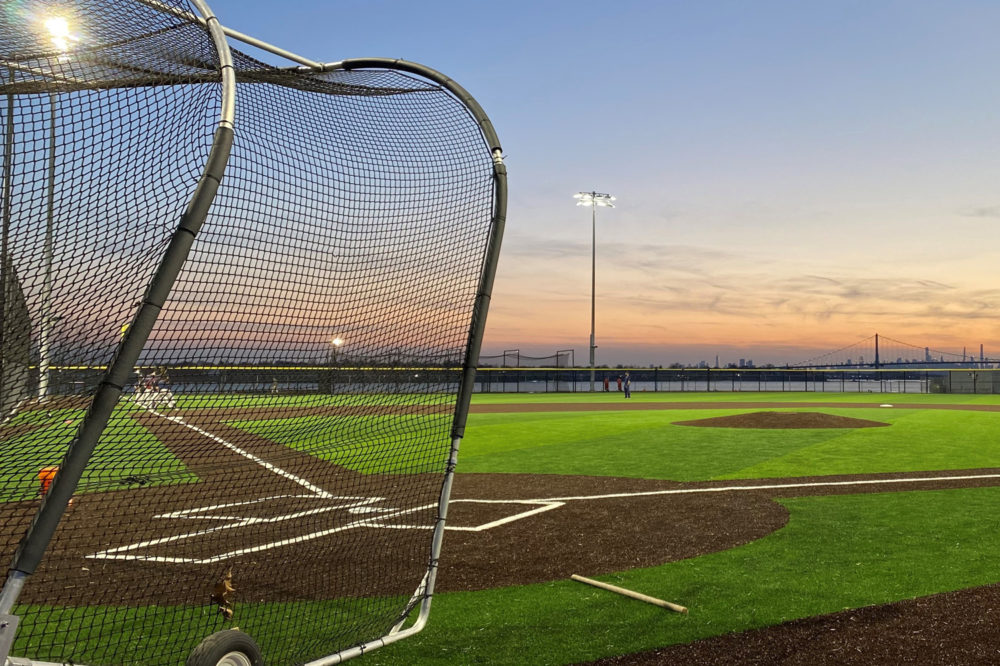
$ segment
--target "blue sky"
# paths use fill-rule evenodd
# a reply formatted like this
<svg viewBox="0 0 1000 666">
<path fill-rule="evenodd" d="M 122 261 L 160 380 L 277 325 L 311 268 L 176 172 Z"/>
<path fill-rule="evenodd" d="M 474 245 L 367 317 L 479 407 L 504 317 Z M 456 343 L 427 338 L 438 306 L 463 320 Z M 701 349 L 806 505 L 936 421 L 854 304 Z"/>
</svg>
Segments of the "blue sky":
<svg viewBox="0 0 1000 666">
<path fill-rule="evenodd" d="M 942 349 L 985 346 L 1000 356 L 1000 335 L 995 324 L 1000 286 L 1000 100 L 995 75 L 1000 58 L 1000 4 L 974 1 L 643 1 L 374 2 L 213 0 L 210 4 L 226 25 L 319 61 L 365 56 L 396 57 L 424 63 L 457 80 L 477 98 L 490 116 L 505 148 L 511 191 L 508 224 L 484 352 L 515 348 L 540 355 L 571 347 L 584 359 L 589 340 L 590 214 L 573 205 L 572 193 L 594 189 L 618 196 L 618 208 L 598 214 L 597 311 L 599 362 L 640 364 L 738 357 L 793 362 L 877 333 Z"/>
</svg>

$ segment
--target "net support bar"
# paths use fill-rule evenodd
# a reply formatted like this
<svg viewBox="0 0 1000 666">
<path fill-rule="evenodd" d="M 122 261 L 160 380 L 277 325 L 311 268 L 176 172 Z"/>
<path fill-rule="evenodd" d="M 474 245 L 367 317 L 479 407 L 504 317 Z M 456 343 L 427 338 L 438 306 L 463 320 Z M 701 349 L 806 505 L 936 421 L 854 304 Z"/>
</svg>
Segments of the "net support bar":
<svg viewBox="0 0 1000 666">
<path fill-rule="evenodd" d="M 441 550 L 455 468 L 461 439 L 456 437 L 452 442 L 445 479 L 441 491 L 438 517 L 434 527 L 432 542 L 431 557 L 427 574 L 421 585 L 423 589 L 419 612 L 414 624 L 405 629 L 397 630 L 400 625 L 396 626 L 393 631 L 383 637 L 318 660 L 310 661 L 304 666 L 331 666 L 361 656 L 365 653 L 401 640 L 418 633 L 425 627 L 428 620 Z"/>
<path fill-rule="evenodd" d="M 165 301 L 213 199 L 232 144 L 235 80 L 229 47 L 219 49 L 223 82 L 222 116 L 205 174 L 176 232 L 145 297 L 125 335 L 102 383 L 47 495 L 15 557 L 10 576 L 0 592 L 0 615 L 12 609 L 25 578 L 34 571 L 80 478 Z M 225 35 L 300 64 L 302 69 L 315 72 L 369 68 L 396 70 L 418 75 L 435 83 L 459 100 L 478 124 L 493 161 L 493 212 L 468 333 L 468 342 L 453 420 L 450 452 L 440 493 L 426 576 L 398 623 L 386 636 L 308 663 L 312 666 L 333 665 L 422 631 L 429 616 L 459 448 L 464 431 L 493 286 L 506 214 L 507 182 L 502 149 L 491 122 L 475 99 L 457 83 L 432 69 L 408 61 L 377 58 L 356 59 L 326 64 L 318 63 L 221 26 L 201 0 L 191 0 L 205 18 L 193 17 L 183 11 L 183 17 L 201 22 L 211 33 L 214 41 L 225 42 Z M 177 10 L 154 0 L 137 0 L 146 5 L 180 16 Z M 420 608 L 413 624 L 405 629 L 400 628 L 418 600 Z"/>
<path fill-rule="evenodd" d="M 220 26 L 223 33 L 227 36 L 262 50 L 303 65 L 312 70 L 320 70 L 324 68 L 322 64 L 303 57 L 263 41 L 234 30 Z M 156 0 L 137 0 L 141 3 L 186 20 L 191 20 L 205 25 L 208 21 L 201 17 L 192 15 L 186 11 L 165 4 Z"/>
<path fill-rule="evenodd" d="M 233 133 L 230 128 L 219 126 L 205 173 L 151 283 L 146 296 L 129 327 L 81 425 L 76 438 L 71 443 L 41 507 L 32 522 L 27 535 L 15 554 L 11 570 L 32 574 L 39 563 L 101 435 L 142 350 L 176 277 L 181 269 L 218 189 L 232 143 Z M 0 607 L 0 613 L 9 612 L 7 608 Z"/>
<path fill-rule="evenodd" d="M 336 664 L 415 634 L 423 629 L 428 619 L 433 595 L 447 517 L 447 513 L 460 443 L 463 436 L 475 381 L 476 369 L 486 322 L 506 218 L 507 176 L 500 143 L 492 124 L 480 105 L 466 90 L 451 79 L 428 67 L 408 61 L 382 58 L 363 58 L 322 65 L 322 71 L 346 70 L 372 68 L 396 70 L 418 75 L 440 85 L 460 100 L 477 123 L 493 157 L 494 183 L 493 213 L 483 269 L 478 284 L 452 427 L 452 445 L 439 499 L 438 517 L 435 523 L 424 593 L 415 623 L 407 629 L 392 632 L 381 638 L 310 663 L 306 666 L 325 666 Z"/>
<path fill-rule="evenodd" d="M 74 439 L 70 444 L 51 486 L 13 558 L 8 576 L 0 593 L 0 615 L 9 614 L 16 602 L 25 577 L 32 574 L 38 566 L 87 465 L 91 456 L 152 329 L 170 290 L 187 257 L 195 236 L 203 223 L 220 184 L 233 142 L 235 76 L 232 57 L 218 21 L 202 0 L 191 0 L 206 18 L 206 24 L 218 52 L 222 87 L 222 102 L 219 122 L 203 175 L 151 282 L 145 298 L 116 352 Z"/>
</svg>

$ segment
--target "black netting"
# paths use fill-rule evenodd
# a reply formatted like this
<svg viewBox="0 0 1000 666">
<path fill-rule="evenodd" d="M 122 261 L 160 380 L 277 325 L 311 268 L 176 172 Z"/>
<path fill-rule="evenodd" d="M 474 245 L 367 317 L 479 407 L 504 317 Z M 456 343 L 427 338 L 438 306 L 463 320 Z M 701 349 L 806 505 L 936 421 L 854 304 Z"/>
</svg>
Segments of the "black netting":
<svg viewBox="0 0 1000 666">
<path fill-rule="evenodd" d="M 30 342 L 31 318 L 21 284 L 8 254 L 4 251 L 0 256 L 0 284 L 2 288 L 0 295 L 0 320 L 3 324 L 0 333 L 0 421 L 8 419 L 24 403 L 31 397 L 30 388 L 30 367 L 31 363 Z"/>
<path fill-rule="evenodd" d="M 514 368 L 523 367 L 546 368 L 572 368 L 575 364 L 575 350 L 560 350 L 550 355 L 540 356 L 523 355 L 519 350 L 507 350 L 503 354 L 487 355 L 480 355 L 478 360 L 477 367 L 495 367 Z"/>
<path fill-rule="evenodd" d="M 300 663 L 384 636 L 414 608 L 428 568 L 462 367 L 492 224 L 495 168 L 478 125 L 462 103 L 435 85 L 391 70 L 305 74 L 274 69 L 234 52 L 238 80 L 234 143 L 221 189 L 127 382 L 40 567 L 26 584 L 15 611 L 23 619 L 12 654 L 43 660 L 97 664 L 180 663 L 205 636 L 235 626 L 257 638 L 269 663 Z M 3 257 L 0 461 L 0 556 L 12 556 L 95 396 L 204 171 L 218 121 L 222 88 L 215 49 L 202 26 L 137 2 L 74 2 L 70 44 L 55 43 L 44 22 L 67 5 L 37 1 L 28 9 L 0 13 L 1 128 L 5 138 Z"/>
</svg>

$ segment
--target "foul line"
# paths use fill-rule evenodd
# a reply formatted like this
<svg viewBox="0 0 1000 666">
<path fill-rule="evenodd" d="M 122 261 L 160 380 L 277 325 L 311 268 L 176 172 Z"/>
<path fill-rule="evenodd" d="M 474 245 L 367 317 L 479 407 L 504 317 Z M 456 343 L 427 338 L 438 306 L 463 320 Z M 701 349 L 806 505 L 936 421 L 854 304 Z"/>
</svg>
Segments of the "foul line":
<svg viewBox="0 0 1000 666">
<path fill-rule="evenodd" d="M 147 411 L 151 413 L 190 429 L 216 442 L 263 467 L 273 473 L 288 479 L 300 485 L 314 493 L 318 497 L 326 499 L 335 497 L 330 493 L 304 479 L 282 469 L 253 454 L 238 447 L 224 439 L 201 428 L 185 421 L 179 417 L 169 416 L 147 407 Z"/>
<path fill-rule="evenodd" d="M 777 484 L 766 484 L 746 486 L 727 486 L 673 489 L 654 491 L 642 491 L 638 492 L 583 496 L 552 497 L 529 500 L 520 500 L 526 502 L 540 502 L 547 501 L 560 502 L 579 500 L 608 499 L 647 496 L 704 493 L 738 491 L 750 491 L 776 489 L 847 486 L 934 482 L 960 480 L 1000 479 L 1000 474 L 928 477 L 919 477 L 895 479 L 879 479 L 832 482 L 820 482 Z"/>
</svg>

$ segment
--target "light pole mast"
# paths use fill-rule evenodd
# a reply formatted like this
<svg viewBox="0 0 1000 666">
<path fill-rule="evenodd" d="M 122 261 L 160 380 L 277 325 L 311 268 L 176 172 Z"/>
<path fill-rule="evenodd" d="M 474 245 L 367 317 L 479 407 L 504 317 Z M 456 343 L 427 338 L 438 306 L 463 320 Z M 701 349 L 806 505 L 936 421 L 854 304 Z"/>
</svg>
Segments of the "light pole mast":
<svg viewBox="0 0 1000 666">
<path fill-rule="evenodd" d="M 592 210 L 592 272 L 591 307 L 590 354 L 589 358 L 590 370 L 590 392 L 595 392 L 596 342 L 595 332 L 596 308 L 596 208 L 600 206 L 613 208 L 616 198 L 610 194 L 593 192 L 581 192 L 574 195 L 578 206 L 590 206 Z"/>
<path fill-rule="evenodd" d="M 40 318 L 39 341 L 39 370 L 38 397 L 40 401 L 47 399 L 50 389 L 51 340 L 55 318 L 52 313 L 53 265 L 54 241 L 54 214 L 56 169 L 58 94 L 49 92 L 50 111 L 49 154 L 46 225 L 44 243 L 44 277 Z M 69 22 L 64 18 L 56 16 L 45 21 L 45 27 L 54 46 L 60 51 L 59 63 L 70 61 L 68 54 L 72 43 L 78 41 L 78 37 L 71 34 Z"/>
</svg>

